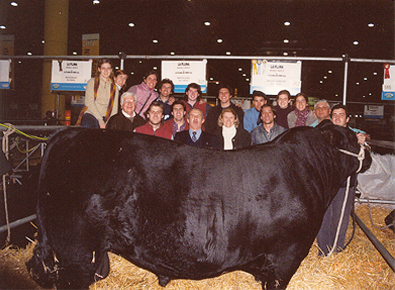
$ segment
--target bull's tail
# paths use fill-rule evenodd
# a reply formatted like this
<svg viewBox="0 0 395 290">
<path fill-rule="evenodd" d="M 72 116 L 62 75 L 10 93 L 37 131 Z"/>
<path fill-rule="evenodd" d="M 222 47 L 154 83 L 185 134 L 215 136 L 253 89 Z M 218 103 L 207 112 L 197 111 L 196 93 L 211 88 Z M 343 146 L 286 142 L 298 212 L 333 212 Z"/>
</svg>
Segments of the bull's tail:
<svg viewBox="0 0 395 290">
<path fill-rule="evenodd" d="M 58 274 L 58 267 L 56 257 L 52 251 L 49 245 L 44 242 L 36 245 L 33 251 L 33 256 L 26 264 L 28 271 L 30 275 L 36 282 L 36 283 L 45 288 L 52 288 L 57 280 Z"/>
</svg>

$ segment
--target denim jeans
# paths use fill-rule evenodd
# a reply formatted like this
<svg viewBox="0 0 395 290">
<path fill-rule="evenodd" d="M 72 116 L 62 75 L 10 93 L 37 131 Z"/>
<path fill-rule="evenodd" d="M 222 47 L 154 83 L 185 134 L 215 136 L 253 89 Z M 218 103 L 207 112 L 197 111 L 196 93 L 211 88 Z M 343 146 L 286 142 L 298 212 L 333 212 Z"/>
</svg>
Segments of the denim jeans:
<svg viewBox="0 0 395 290">
<path fill-rule="evenodd" d="M 81 125 L 82 127 L 93 128 L 100 128 L 100 126 L 98 120 L 92 115 L 93 114 L 85 113 L 82 118 L 81 121 Z"/>
</svg>

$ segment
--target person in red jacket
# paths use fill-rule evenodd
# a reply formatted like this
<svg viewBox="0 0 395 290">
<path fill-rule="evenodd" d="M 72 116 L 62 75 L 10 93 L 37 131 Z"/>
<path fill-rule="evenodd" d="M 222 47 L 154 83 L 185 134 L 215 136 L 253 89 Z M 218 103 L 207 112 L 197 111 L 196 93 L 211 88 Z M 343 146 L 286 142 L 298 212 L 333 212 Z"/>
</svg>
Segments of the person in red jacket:
<svg viewBox="0 0 395 290">
<path fill-rule="evenodd" d="M 163 105 L 155 101 L 156 102 L 152 102 L 145 113 L 146 119 L 149 121 L 144 125 L 140 126 L 135 129 L 135 132 L 160 137 L 168 139 L 172 139 L 172 131 L 168 130 L 163 124 L 164 116 L 164 109 Z"/>
</svg>

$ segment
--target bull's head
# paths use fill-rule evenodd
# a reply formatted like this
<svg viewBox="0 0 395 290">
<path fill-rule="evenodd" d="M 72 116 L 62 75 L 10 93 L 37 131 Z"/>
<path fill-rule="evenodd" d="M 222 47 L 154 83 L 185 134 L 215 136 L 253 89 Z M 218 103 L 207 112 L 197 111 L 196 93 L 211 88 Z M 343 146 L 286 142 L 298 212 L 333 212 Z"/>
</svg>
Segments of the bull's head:
<svg viewBox="0 0 395 290">
<path fill-rule="evenodd" d="M 343 154 L 345 154 L 355 158 L 355 166 L 353 166 L 352 171 L 354 173 L 361 173 L 366 171 L 370 167 L 372 160 L 369 150 L 362 144 L 358 144 L 358 140 L 355 133 L 351 129 L 335 125 L 329 120 L 323 120 L 317 127 L 321 132 L 328 143 L 333 146 L 337 149 Z"/>
</svg>

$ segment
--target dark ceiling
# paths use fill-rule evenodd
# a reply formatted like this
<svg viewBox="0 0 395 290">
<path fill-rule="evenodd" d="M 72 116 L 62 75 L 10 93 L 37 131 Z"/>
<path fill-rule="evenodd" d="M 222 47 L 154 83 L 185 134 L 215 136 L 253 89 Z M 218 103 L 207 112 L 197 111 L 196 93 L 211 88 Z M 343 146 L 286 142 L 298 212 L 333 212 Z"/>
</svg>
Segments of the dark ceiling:
<svg viewBox="0 0 395 290">
<path fill-rule="evenodd" d="M 93 33 L 100 33 L 100 55 L 115 55 L 122 51 L 129 55 L 169 55 L 173 51 L 177 55 L 215 55 L 224 56 L 227 51 L 231 52 L 231 56 L 283 56 L 285 51 L 290 59 L 294 56 L 319 57 L 341 57 L 346 54 L 353 58 L 380 59 L 394 59 L 394 1 L 388 0 L 331 1 L 327 0 L 269 0 L 265 1 L 257 0 L 230 1 L 186 0 L 101 0 L 99 4 L 94 5 L 91 0 L 70 0 L 69 23 L 69 43 L 68 52 L 71 56 L 74 51 L 81 56 L 82 34 Z M 16 48 L 15 55 L 25 55 L 30 50 L 35 56 L 43 53 L 43 36 L 44 0 L 20 0 L 17 7 L 11 7 L 10 2 L 1 0 L 2 18 L 8 29 L 0 31 L 1 34 L 15 34 Z M 334 100 L 342 100 L 344 63 L 304 61 L 302 65 L 302 91 L 312 96 Z M 380 102 L 383 73 L 383 63 L 350 63 L 348 91 L 349 100 L 357 102 Z M 249 89 L 250 60 L 208 60 L 208 77 L 216 81 L 225 82 L 238 89 L 239 95 L 248 95 Z M 141 63 L 137 60 L 126 60 L 125 69 L 129 72 L 133 72 L 128 81 L 129 86 L 141 82 L 142 75 L 155 65 L 160 72 L 160 60 L 145 60 Z M 214 82 L 209 84 L 208 95 L 215 95 L 216 87 Z M 127 25 L 131 22 L 135 23 L 134 28 Z M 209 21 L 211 25 L 205 26 L 204 21 Z M 291 25 L 285 26 L 284 21 L 289 21 Z M 368 23 L 373 23 L 375 27 L 368 27 Z M 330 75 L 326 72 L 330 69 L 334 72 Z M 222 39 L 223 43 L 217 43 L 218 38 Z M 157 39 L 158 43 L 153 43 L 152 39 Z M 284 39 L 288 39 L 290 43 L 284 43 Z M 359 45 L 354 45 L 353 41 L 358 41 Z M 30 77 L 22 74 L 25 79 Z"/>
</svg>

